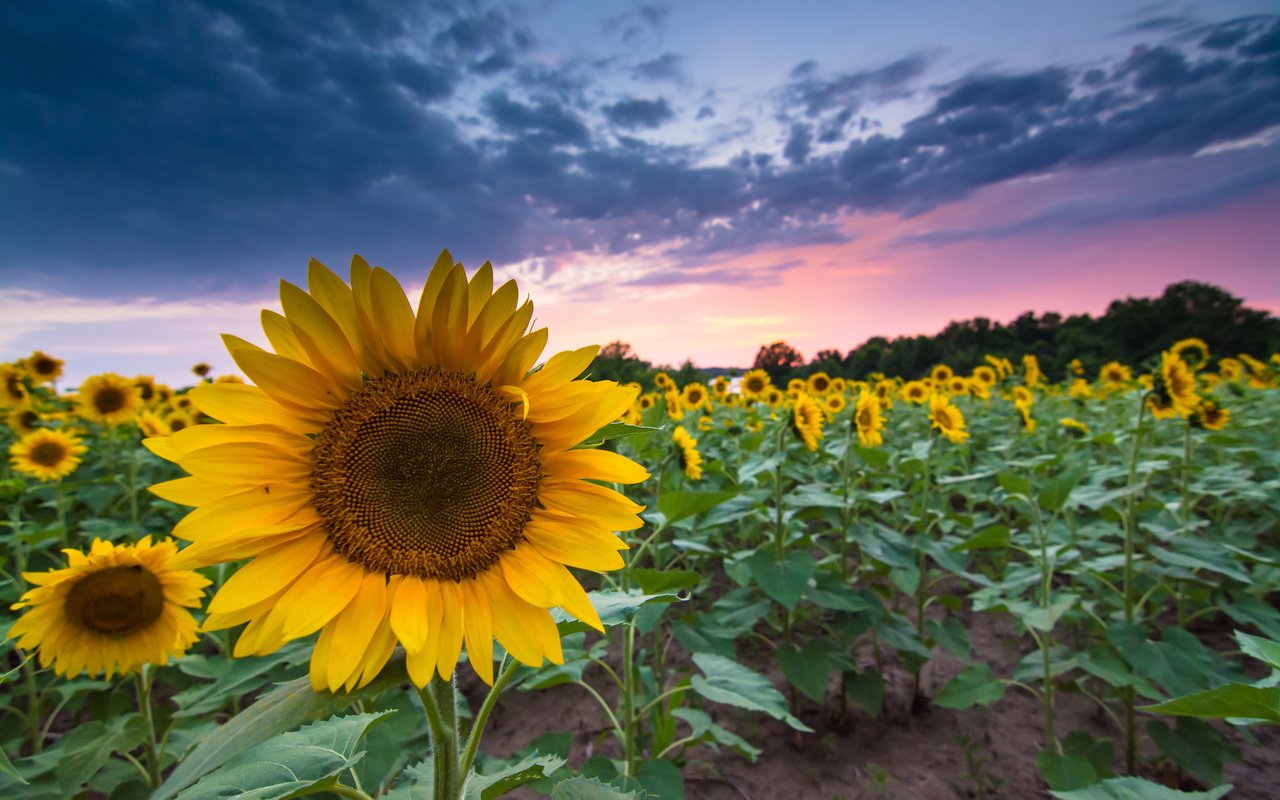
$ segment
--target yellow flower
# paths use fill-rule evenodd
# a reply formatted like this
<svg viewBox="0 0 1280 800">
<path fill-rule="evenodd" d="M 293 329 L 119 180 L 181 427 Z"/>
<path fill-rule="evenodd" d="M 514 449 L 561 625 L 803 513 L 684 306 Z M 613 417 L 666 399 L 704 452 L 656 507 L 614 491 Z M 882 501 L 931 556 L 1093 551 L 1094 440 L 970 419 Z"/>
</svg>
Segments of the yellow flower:
<svg viewBox="0 0 1280 800">
<path fill-rule="evenodd" d="M 989 388 L 994 387 L 998 382 L 998 376 L 996 370 L 990 366 L 982 365 L 974 369 L 972 375 L 973 380 Z"/>
<path fill-rule="evenodd" d="M 951 443 L 960 443 L 969 438 L 969 434 L 965 429 L 965 420 L 959 409 L 945 396 L 941 394 L 934 394 L 930 400 L 930 416 L 932 427 L 938 429 Z"/>
<path fill-rule="evenodd" d="M 133 384 L 138 390 L 139 398 L 143 404 L 150 406 L 156 401 L 156 386 L 154 377 L 147 375 L 138 375 L 133 378 Z"/>
<path fill-rule="evenodd" d="M 1031 403 L 1016 402 L 1015 407 L 1021 419 L 1022 424 L 1026 432 L 1031 433 L 1035 431 L 1036 427 L 1036 422 L 1031 413 Z"/>
<path fill-rule="evenodd" d="M 808 382 L 800 378 L 793 378 L 789 380 L 786 392 L 787 396 L 793 399 L 803 392 L 807 391 Z"/>
<path fill-rule="evenodd" d="M 945 364 L 938 364 L 931 368 L 930 376 L 936 385 L 944 385 L 953 377 L 954 373 L 951 367 Z"/>
<path fill-rule="evenodd" d="M 1132 380 L 1132 372 L 1130 368 L 1117 361 L 1112 361 L 1105 364 L 1099 371 L 1099 381 L 1105 384 L 1110 388 L 1120 387 L 1128 383 Z"/>
<path fill-rule="evenodd" d="M 245 381 L 240 376 L 233 374 L 223 374 L 214 379 L 214 383 L 228 383 L 243 384 Z"/>
<path fill-rule="evenodd" d="M 842 377 L 835 377 L 831 379 L 829 390 L 830 392 L 843 394 L 847 392 L 848 390 L 847 382 Z"/>
<path fill-rule="evenodd" d="M 795 399 L 792 405 L 792 418 L 791 422 L 793 430 L 809 450 L 817 451 L 819 440 L 823 438 L 824 433 L 822 429 L 823 413 L 821 408 L 811 396 L 802 392 Z"/>
<path fill-rule="evenodd" d="M 844 410 L 846 406 L 846 400 L 843 394 L 832 393 L 823 398 L 823 406 L 828 418 L 834 417 Z"/>
<path fill-rule="evenodd" d="M 692 410 L 702 408 L 708 404 L 709 398 L 706 388 L 703 384 L 694 382 L 685 386 L 681 394 L 681 398 L 685 407 Z"/>
<path fill-rule="evenodd" d="M 139 390 L 133 382 L 114 373 L 105 373 L 88 378 L 80 387 L 78 393 L 78 412 L 83 418 L 113 426 L 132 420 L 142 403 Z"/>
<path fill-rule="evenodd" d="M 881 433 L 884 427 L 884 420 L 881 413 L 880 401 L 876 394 L 864 390 L 860 393 L 855 412 L 855 424 L 860 443 L 864 447 L 878 447 L 884 442 Z"/>
<path fill-rule="evenodd" d="M 640 396 L 639 397 L 637 402 L 641 411 L 646 411 L 652 408 L 656 405 L 658 398 L 657 393 L 647 393 Z"/>
<path fill-rule="evenodd" d="M 196 424 L 190 414 L 179 410 L 174 410 L 163 416 L 163 423 L 167 428 L 169 433 L 175 433 Z"/>
<path fill-rule="evenodd" d="M 740 385 L 740 392 L 747 399 L 760 399 L 765 391 L 771 386 L 771 379 L 768 373 L 762 369 L 754 369 L 747 372 L 742 378 Z"/>
<path fill-rule="evenodd" d="M 702 458 L 697 448 L 697 439 L 691 436 L 683 426 L 677 426 L 673 433 L 673 441 L 676 447 L 677 458 L 684 473 L 690 480 L 699 480 L 702 475 Z"/>
<path fill-rule="evenodd" d="M 1197 392 L 1196 381 L 1194 373 L 1183 360 L 1173 353 L 1167 351 L 1162 353 L 1158 379 L 1154 386 L 1157 395 L 1181 417 L 1187 417 L 1193 412 L 1199 403 L 1200 398 Z"/>
<path fill-rule="evenodd" d="M 916 380 L 905 383 L 899 392 L 899 396 L 906 402 L 916 405 L 921 405 L 928 401 L 930 394 L 929 388 L 924 382 Z"/>
<path fill-rule="evenodd" d="M 1214 400 L 1202 399 L 1196 409 L 1190 416 L 1190 422 L 1192 427 L 1215 431 L 1224 429 L 1229 422 L 1231 414 L 1229 410 L 1218 405 Z"/>
<path fill-rule="evenodd" d="M 730 379 L 726 376 L 722 374 L 717 376 L 713 379 L 711 387 L 716 396 L 723 398 L 728 393 L 730 386 Z"/>
<path fill-rule="evenodd" d="M 590 365 L 598 346 L 556 354 L 533 372 L 547 340 L 547 329 L 529 330 L 533 303 L 521 304 L 514 280 L 494 290 L 492 268 L 487 262 L 470 278 L 445 250 L 429 272 L 416 312 L 393 275 L 354 257 L 349 286 L 319 262 L 310 262 L 309 291 L 281 282 L 282 315 L 265 312 L 262 320 L 275 354 L 233 336 L 223 337 L 239 369 L 256 385 L 206 383 L 191 390 L 199 409 L 224 425 L 198 425 L 145 445 L 193 475 L 151 488 L 160 497 L 197 508 L 175 526 L 174 536 L 194 542 L 180 554 L 185 564 L 252 559 L 224 584 L 209 605 L 206 630 L 248 624 L 236 643 L 236 656 L 271 653 L 288 641 L 320 631 L 309 669 L 313 688 L 334 690 L 364 685 L 376 676 L 400 641 L 414 685 L 452 676 L 464 643 L 474 672 L 492 683 L 494 637 L 516 660 L 532 666 L 563 660 L 559 635 L 548 609 L 557 606 L 600 631 L 600 619 L 569 567 L 600 571 L 622 568 L 625 545 L 613 532 L 641 527 L 640 506 L 597 482 L 636 483 L 649 477 L 642 466 L 603 449 L 573 449 L 632 405 L 636 393 L 608 381 L 574 380 Z"/>
<path fill-rule="evenodd" d="M 1039 385 L 1042 379 L 1043 375 L 1036 356 L 1032 354 L 1023 355 L 1024 381 L 1028 387 L 1035 387 Z"/>
<path fill-rule="evenodd" d="M 1209 358 L 1209 349 L 1206 343 L 1198 338 L 1187 338 L 1177 342 L 1170 348 L 1169 352 L 1183 360 L 1192 371 L 1197 371 L 1207 365 Z"/>
<path fill-rule="evenodd" d="M 39 573 L 23 573 L 24 578 L 35 585 L 12 608 L 28 610 L 10 629 L 8 634 L 20 648 L 37 651 L 41 667 L 52 667 L 55 673 L 69 679 L 83 671 L 91 675 L 130 674 L 146 663 L 164 665 L 170 656 L 181 657 L 197 638 L 197 625 L 188 608 L 198 607 L 209 580 L 195 572 L 170 567 L 176 548 L 170 539 L 152 543 L 148 535 L 133 545 L 115 545 L 97 538 L 87 554 L 71 549 L 62 551 L 68 556 L 68 567 Z"/>
<path fill-rule="evenodd" d="M 1028 405 L 1032 404 L 1035 400 L 1035 394 L 1028 388 L 1024 386 L 1014 386 L 1012 389 L 1012 394 L 1015 404 Z"/>
<path fill-rule="evenodd" d="M 996 370 L 1000 379 L 1007 377 L 1013 373 L 1012 366 L 1007 359 L 988 354 L 984 356 L 984 361 Z"/>
<path fill-rule="evenodd" d="M 1249 384 L 1251 388 L 1260 389 L 1275 388 L 1275 374 L 1267 364 L 1247 354 L 1239 354 L 1239 359 L 1243 362 L 1249 373 Z"/>
<path fill-rule="evenodd" d="M 1079 376 L 1083 376 L 1085 372 L 1083 364 L 1079 358 L 1072 358 L 1068 364 L 1068 368 L 1072 375 Z"/>
<path fill-rule="evenodd" d="M 28 433 L 9 447 L 11 465 L 14 470 L 44 482 L 61 479 L 71 474 L 80 463 L 80 457 L 88 450 L 78 438 L 61 430 L 42 428 Z"/>
<path fill-rule="evenodd" d="M 1089 435 L 1089 429 L 1087 425 L 1073 418 L 1061 418 L 1060 424 L 1065 432 L 1074 436 L 1080 437 Z"/>
<path fill-rule="evenodd" d="M 1167 399 L 1159 397 L 1153 394 L 1147 397 L 1146 402 L 1146 407 L 1152 414 L 1154 418 L 1160 420 L 1175 419 L 1179 417 L 1179 413 Z"/>
<path fill-rule="evenodd" d="M 714 429 L 714 421 L 712 417 L 707 415 L 699 416 L 697 423 L 699 431 L 704 432 L 710 431 Z"/>
<path fill-rule="evenodd" d="M 200 362 L 192 366 L 192 372 L 197 376 L 203 378 L 207 376 L 211 372 L 212 368 L 208 363 Z"/>
<path fill-rule="evenodd" d="M 1219 360 L 1219 372 L 1223 380 L 1228 381 L 1235 381 L 1239 379 L 1243 376 L 1245 370 L 1243 362 L 1235 358 L 1227 357 Z"/>
<path fill-rule="evenodd" d="M 884 379 L 879 379 L 875 386 L 875 391 L 880 403 L 882 410 L 886 410 L 892 408 L 894 401 L 894 395 L 898 387 L 895 381 Z"/>
<path fill-rule="evenodd" d="M 0 364 L 0 408 L 9 408 L 25 406 L 28 400 L 28 393 L 24 380 L 24 371 L 16 364 Z"/>
<path fill-rule="evenodd" d="M 822 371 L 814 373 L 808 377 L 807 384 L 807 389 L 810 394 L 817 395 L 823 395 L 831 388 L 831 379 L 829 375 Z"/>
<path fill-rule="evenodd" d="M 769 386 L 762 395 L 762 401 L 771 408 L 777 408 L 785 401 L 786 395 L 777 387 L 773 386 Z"/>
<path fill-rule="evenodd" d="M 946 382 L 946 387 L 948 392 L 953 395 L 965 395 L 969 393 L 969 382 L 966 378 L 959 376 L 954 376 Z"/>
<path fill-rule="evenodd" d="M 172 430 L 166 421 L 154 412 L 148 410 L 140 413 L 137 417 L 136 422 L 140 431 L 144 437 L 161 437 L 169 435 Z"/>
<path fill-rule="evenodd" d="M 675 420 L 683 419 L 685 411 L 680 391 L 673 388 L 665 392 L 665 402 L 667 415 L 670 419 Z"/>
<path fill-rule="evenodd" d="M 37 349 L 23 361 L 23 365 L 35 383 L 51 383 L 57 380 L 63 372 L 64 361 L 53 357 Z"/>
<path fill-rule="evenodd" d="M 654 384 L 659 389 L 665 391 L 676 388 L 674 380 L 665 372 L 659 371 L 654 376 Z"/>
<path fill-rule="evenodd" d="M 1092 390 L 1088 381 L 1082 378 L 1075 378 L 1072 382 L 1068 389 L 1068 393 L 1071 397 L 1079 399 L 1088 399 L 1092 397 Z"/>
<path fill-rule="evenodd" d="M 35 410 L 27 406 L 19 406 L 8 412 L 5 418 L 6 425 L 16 434 L 20 436 L 37 430 L 37 424 L 42 420 L 42 416 Z"/>
</svg>

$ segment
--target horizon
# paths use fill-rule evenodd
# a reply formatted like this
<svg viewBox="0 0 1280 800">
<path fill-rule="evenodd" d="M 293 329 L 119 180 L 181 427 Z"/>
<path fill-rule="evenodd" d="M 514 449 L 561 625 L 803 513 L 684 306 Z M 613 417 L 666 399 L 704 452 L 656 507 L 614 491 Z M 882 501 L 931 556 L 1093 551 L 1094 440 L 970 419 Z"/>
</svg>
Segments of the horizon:
<svg viewBox="0 0 1280 800">
<path fill-rule="evenodd" d="M 872 337 L 929 336 L 964 318 L 1011 321 L 1023 312 L 1100 315 L 1116 299 L 1159 296 L 1168 285 L 1190 279 L 1218 286 L 1252 308 L 1280 315 L 1280 77 L 1280 13 L 1262 0 L 1180 4 L 1090 0 L 1063 9 L 992 0 L 959 7 L 921 3 L 908 10 L 823 3 L 602 3 L 588 11 L 557 0 L 439 4 L 402 0 L 332 9 L 265 9 L 253 4 L 84 4 L 71 16 L 57 3 L 0 8 L 4 72 L 17 77 L 0 88 L 10 119 L 0 158 L 0 362 L 41 349 L 67 361 L 68 380 L 102 372 L 180 377 L 198 360 L 235 372 L 217 336 L 226 331 L 262 344 L 259 309 L 275 309 L 278 279 L 304 284 L 307 259 L 314 256 L 342 275 L 353 252 L 389 269 L 413 296 L 438 252 L 446 247 L 471 270 L 488 258 L 498 279 L 515 278 L 551 335 L 547 352 L 620 340 L 653 364 L 749 365 L 760 346 L 783 339 L 809 358 L 823 348 L 850 349 Z"/>
</svg>

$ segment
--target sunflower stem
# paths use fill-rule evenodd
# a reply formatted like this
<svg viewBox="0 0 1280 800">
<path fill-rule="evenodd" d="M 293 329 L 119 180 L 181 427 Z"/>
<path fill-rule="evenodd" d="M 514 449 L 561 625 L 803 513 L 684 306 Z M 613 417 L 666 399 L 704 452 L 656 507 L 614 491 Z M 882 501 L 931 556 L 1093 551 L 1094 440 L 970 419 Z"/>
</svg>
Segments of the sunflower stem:
<svg viewBox="0 0 1280 800">
<path fill-rule="evenodd" d="M 139 512 L 137 494 L 137 443 L 130 443 L 127 476 L 127 487 L 131 521 L 133 528 L 137 529 L 139 522 Z"/>
<path fill-rule="evenodd" d="M 427 687 L 417 691 L 424 707 L 428 724 L 434 771 L 434 800 L 459 800 L 461 785 L 458 779 L 458 736 L 456 712 L 456 690 L 453 680 L 445 681 L 434 675 Z"/>
<path fill-rule="evenodd" d="M 58 519 L 61 542 L 64 547 L 70 547 L 70 535 L 66 515 L 64 496 L 62 490 L 62 482 L 60 479 L 54 482 L 53 488 L 56 514 Z"/>
<path fill-rule="evenodd" d="M 635 773 L 636 741 L 635 697 L 636 687 L 634 659 L 635 635 L 635 624 L 634 619 L 624 623 L 623 646 L 623 728 L 624 776 L 631 776 Z"/>
<path fill-rule="evenodd" d="M 158 744 L 151 693 L 152 685 L 150 665 L 145 663 L 139 672 L 134 675 L 138 709 L 146 725 L 147 738 L 144 744 L 145 763 L 151 788 L 157 788 L 161 782 L 160 752 Z"/>
<path fill-rule="evenodd" d="M 1135 619 L 1135 610 L 1133 586 L 1134 541 L 1136 532 L 1135 509 L 1135 485 L 1142 433 L 1143 418 L 1146 406 L 1147 394 L 1141 393 L 1139 400 L 1138 414 L 1134 429 L 1132 446 L 1128 466 L 1126 508 L 1123 516 L 1124 558 L 1122 586 L 1124 621 L 1131 624 Z M 1122 699 L 1124 707 L 1125 757 L 1127 773 L 1131 775 L 1136 773 L 1136 730 L 1135 693 L 1132 685 L 1121 688 Z"/>
<path fill-rule="evenodd" d="M 930 531 L 929 517 L 932 489 L 932 460 L 934 449 L 934 434 L 931 426 L 923 466 L 920 514 L 919 519 L 920 531 L 918 535 L 920 539 L 916 546 L 917 554 L 918 583 L 916 594 L 917 634 L 922 644 L 926 643 L 926 613 L 930 580 L 928 555 L 924 547 L 924 539 Z M 922 672 L 925 664 L 922 662 L 913 669 L 913 708 L 917 708 L 922 701 Z"/>
<path fill-rule="evenodd" d="M 519 661 L 504 655 L 504 662 L 500 669 L 497 679 L 486 696 L 475 718 L 464 748 L 458 768 L 460 783 L 464 786 L 471 772 L 471 768 L 479 749 L 480 742 L 489 718 L 499 697 L 519 668 Z"/>
</svg>

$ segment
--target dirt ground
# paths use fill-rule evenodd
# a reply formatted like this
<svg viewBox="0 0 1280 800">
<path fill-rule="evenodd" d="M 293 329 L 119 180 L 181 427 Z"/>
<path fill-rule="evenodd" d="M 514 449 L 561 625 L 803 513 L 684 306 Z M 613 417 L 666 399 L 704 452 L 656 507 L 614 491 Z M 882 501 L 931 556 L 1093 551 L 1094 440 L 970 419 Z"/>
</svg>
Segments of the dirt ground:
<svg viewBox="0 0 1280 800">
<path fill-rule="evenodd" d="M 850 715 L 839 719 L 834 680 L 826 709 L 802 697 L 798 714 L 815 732 L 802 735 L 765 716 L 707 703 L 707 709 L 718 722 L 764 750 L 755 764 L 725 749 L 718 754 L 705 747 L 690 751 L 683 773 L 689 800 L 861 800 L 865 798 L 908 800 L 981 797 L 1014 800 L 1049 796 L 1039 777 L 1034 757 L 1043 746 L 1043 710 L 1034 696 L 1011 688 L 999 702 L 962 711 L 931 707 L 922 714 L 911 714 L 912 677 L 901 665 L 886 663 L 886 713 L 875 719 L 853 704 Z M 574 736 L 570 760 L 576 767 L 600 749 L 613 754 L 613 737 L 601 734 L 606 724 L 598 706 L 579 686 L 567 685 L 536 692 L 511 692 L 504 696 L 490 723 L 482 749 L 496 757 L 519 750 L 542 733 L 570 730 Z M 1280 729 L 1254 727 L 1258 745 L 1248 746 L 1236 733 L 1229 734 L 1244 756 L 1243 761 L 1226 766 L 1225 779 L 1234 785 L 1231 800 L 1277 800 L 1280 791 Z M 980 614 L 970 629 L 975 658 L 990 664 L 997 674 L 1009 675 L 1020 654 L 1011 623 Z M 1119 751 L 1120 733 L 1092 702 L 1078 696 L 1058 695 L 1057 726 L 1060 735 L 1080 728 L 1113 739 Z M 925 687 L 931 693 L 961 670 L 963 663 L 940 652 L 925 670 Z M 775 685 L 786 691 L 779 673 L 749 662 L 751 668 L 772 674 Z M 975 771 L 966 764 L 964 737 L 979 765 Z M 1144 750 L 1150 765 L 1157 753 L 1148 741 Z M 1195 783 L 1182 783 L 1184 791 L 1199 788 Z M 976 791 L 979 781 L 987 786 L 985 795 Z M 1161 779 L 1152 770 L 1143 777 Z M 533 798 L 538 795 L 527 793 L 513 796 Z"/>
</svg>

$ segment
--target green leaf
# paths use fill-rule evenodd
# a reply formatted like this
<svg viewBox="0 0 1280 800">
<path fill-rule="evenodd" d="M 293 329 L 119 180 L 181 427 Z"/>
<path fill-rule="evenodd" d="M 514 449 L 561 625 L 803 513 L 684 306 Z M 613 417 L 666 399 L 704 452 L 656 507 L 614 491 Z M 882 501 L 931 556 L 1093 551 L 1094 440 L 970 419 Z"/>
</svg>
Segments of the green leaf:
<svg viewBox="0 0 1280 800">
<path fill-rule="evenodd" d="M 796 730 L 811 732 L 810 728 L 788 712 L 786 699 L 765 677 L 727 658 L 709 653 L 695 653 L 692 658 L 704 675 L 694 675 L 691 681 L 693 689 L 708 700 L 754 711 L 759 711 L 784 722 Z"/>
<path fill-rule="evenodd" d="M 551 800 L 638 800 L 635 792 L 625 792 L 591 778 L 576 776 L 556 785 L 551 792 Z"/>
<path fill-rule="evenodd" d="M 636 777 L 647 792 L 654 796 L 658 800 L 683 800 L 685 788 L 683 778 L 679 768 L 668 759 L 656 759 L 642 762 L 637 770 Z"/>
<path fill-rule="evenodd" d="M 304 677 L 282 684 L 262 695 L 250 706 L 205 737 L 178 765 L 153 795 L 151 800 L 168 800 L 203 776 L 231 761 L 255 746 L 312 721 L 327 718 L 362 700 L 372 700 L 387 689 L 408 682 L 402 654 L 393 657 L 377 678 L 363 688 L 347 693 L 314 692 L 308 678 Z"/>
<path fill-rule="evenodd" d="M 280 800 L 331 781 L 355 764 L 364 753 L 359 748 L 368 727 L 392 712 L 381 712 L 332 718 L 306 726 L 295 732 L 286 733 L 251 748 L 204 777 L 178 795 L 179 800 L 218 800 L 231 796 L 248 800 Z"/>
<path fill-rule="evenodd" d="M 3 747 L 0 747 L 0 774 L 4 774 L 17 781 L 23 784 L 29 783 L 17 770 L 13 765 Z"/>
<path fill-rule="evenodd" d="M 629 575 L 636 584 L 644 593 L 653 595 L 676 592 L 681 590 L 692 589 L 700 583 L 702 575 L 696 571 L 671 569 L 663 570 L 636 567 L 630 570 Z"/>
<path fill-rule="evenodd" d="M 822 703 L 825 698 L 832 666 L 831 661 L 830 645 L 823 639 L 811 639 L 798 650 L 787 644 L 782 645 L 776 652 L 777 659 L 784 675 L 790 683 L 815 702 Z"/>
<path fill-rule="evenodd" d="M 1125 776 L 1112 778 L 1082 789 L 1067 791 L 1051 791 L 1052 796 L 1060 800 L 1217 800 L 1227 794 L 1234 787 L 1230 785 L 1218 786 L 1203 792 L 1185 792 L 1170 788 L 1138 777 Z"/>
<path fill-rule="evenodd" d="M 668 526 L 682 519 L 703 513 L 735 497 L 737 492 L 721 491 L 668 491 L 662 493 L 658 500 L 658 509 L 663 515 Z"/>
<path fill-rule="evenodd" d="M 935 620 L 928 620 L 926 626 L 931 638 L 948 653 L 965 660 L 969 659 L 971 652 L 971 645 L 968 630 L 957 617 L 948 616 L 940 623 Z"/>
<path fill-rule="evenodd" d="M 1085 755 L 1077 753 L 1060 753 L 1050 750 L 1043 750 L 1038 753 L 1036 759 L 1041 775 L 1051 790 L 1071 790 L 1084 788 L 1096 782 L 1099 777 L 1092 763 Z"/>
<path fill-rule="evenodd" d="M 1207 690 L 1171 699 L 1159 704 L 1141 707 L 1142 711 L 1167 715 L 1206 718 L 1232 718 L 1264 720 L 1280 724 L 1280 687 L 1263 688 L 1241 683 L 1232 683 Z"/>
<path fill-rule="evenodd" d="M 58 741 L 55 745 L 28 759 L 33 768 L 26 769 L 26 778 L 32 779 L 50 772 L 54 772 L 59 789 L 66 798 L 72 796 L 104 766 L 113 753 L 130 751 L 146 739 L 146 725 L 139 714 L 133 713 L 112 720 L 108 723 L 93 720 L 77 726 Z"/>
<path fill-rule="evenodd" d="M 177 694 L 173 698 L 180 708 L 174 717 L 201 716 L 211 714 L 220 710 L 233 698 L 245 695 L 258 689 L 270 680 L 280 681 L 283 677 L 279 673 L 290 667 L 296 667 L 308 661 L 313 646 L 309 642 L 295 641 L 268 656 L 237 658 L 189 656 L 178 663 L 184 674 L 213 681 L 195 685 Z M 288 678 L 297 677 L 297 669 L 286 672 Z"/>
<path fill-rule="evenodd" d="M 785 561 L 780 562 L 775 559 L 775 555 L 770 548 L 762 548 L 754 553 L 746 560 L 753 578 L 765 593 L 788 609 L 794 609 L 796 604 L 808 587 L 808 582 L 816 570 L 816 563 L 809 553 L 802 551 L 794 551 L 787 554 Z"/>
<path fill-rule="evenodd" d="M 397 778 L 395 787 L 381 796 L 381 800 L 435 800 L 434 787 L 434 765 L 429 758 L 405 769 Z"/>
<path fill-rule="evenodd" d="M 1280 669 L 1280 642 L 1251 635 L 1238 630 L 1234 632 L 1242 652 L 1266 663 L 1274 669 Z"/>
<path fill-rule="evenodd" d="M 645 434 L 664 430 L 660 427 L 637 426 L 621 422 L 614 422 L 606 425 L 598 430 L 587 439 L 574 448 L 579 449 L 596 447 L 608 440 Z"/>
<path fill-rule="evenodd" d="M 873 668 L 858 672 L 850 672 L 845 674 L 843 680 L 844 686 L 850 696 L 873 717 L 878 717 L 881 712 L 885 690 L 883 678 L 880 672 Z"/>
<path fill-rule="evenodd" d="M 1185 717 L 1177 720 L 1176 728 L 1172 729 L 1161 720 L 1154 720 L 1147 723 L 1145 730 L 1163 753 L 1205 785 L 1217 785 L 1223 781 L 1223 766 L 1229 761 L 1238 761 L 1241 755 L 1231 743 L 1208 723 L 1198 719 Z"/>
<path fill-rule="evenodd" d="M 483 775 L 474 771 L 465 785 L 464 800 L 494 800 L 509 791 L 539 779 L 550 775 L 567 763 L 564 757 L 534 753 L 493 773 Z"/>
<path fill-rule="evenodd" d="M 1018 494 L 1030 497 L 1031 492 L 1030 481 L 1024 476 L 1019 474 L 1003 472 L 997 475 L 997 480 L 1000 486 L 1007 492 L 1011 494 Z"/>
<path fill-rule="evenodd" d="M 968 538 L 951 549 L 956 552 L 962 552 L 979 549 L 997 548 L 1006 546 L 1010 540 L 1010 531 L 1008 527 L 1002 524 L 996 524 L 988 527 Z"/>
<path fill-rule="evenodd" d="M 947 683 L 933 700 L 934 705 L 958 710 L 962 710 L 975 705 L 985 705 L 1003 698 L 1006 687 L 994 674 L 989 666 L 985 664 L 969 666 Z"/>
<path fill-rule="evenodd" d="M 1068 594 L 1062 594 L 1052 600 L 1050 606 L 1044 607 L 1024 602 L 1011 602 L 1006 604 L 1010 611 L 1016 615 L 1026 626 L 1044 632 L 1051 632 L 1062 615 L 1072 608 L 1079 599 L 1078 595 Z"/>
<path fill-rule="evenodd" d="M 612 590 L 588 591 L 588 596 L 600 617 L 602 623 L 606 629 L 625 623 L 633 619 L 642 607 L 651 603 L 670 603 L 684 600 L 676 592 L 665 592 L 654 594 L 647 594 L 639 590 L 618 591 Z M 561 635 L 592 630 L 590 626 L 570 616 L 560 608 L 551 610 L 553 619 L 557 622 Z"/>
<path fill-rule="evenodd" d="M 1088 473 L 1084 467 L 1075 467 L 1044 482 L 1038 496 L 1038 501 L 1041 507 L 1050 511 L 1057 511 L 1063 508 L 1073 489 L 1083 478 Z"/>
<path fill-rule="evenodd" d="M 688 723 L 692 729 L 690 736 L 697 740 L 704 741 L 715 749 L 715 745 L 723 745 L 733 749 L 754 763 L 762 751 L 734 733 L 714 723 L 707 713 L 699 709 L 680 707 L 672 711 L 673 716 Z"/>
</svg>

